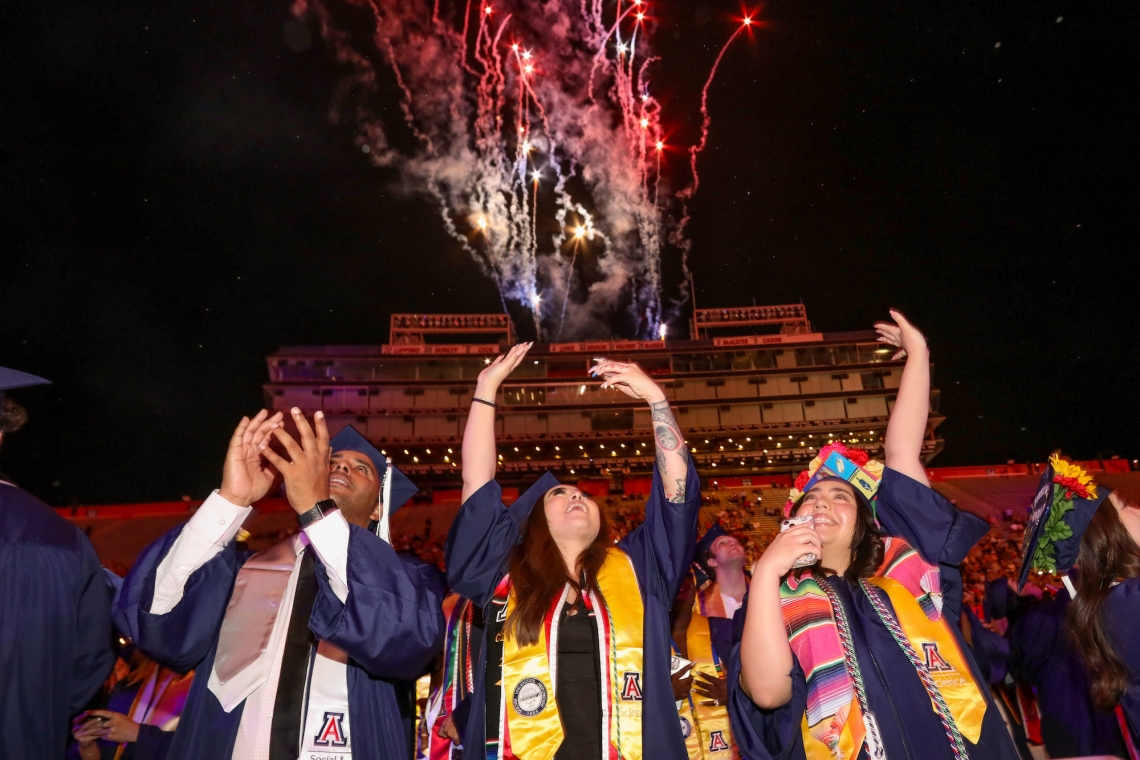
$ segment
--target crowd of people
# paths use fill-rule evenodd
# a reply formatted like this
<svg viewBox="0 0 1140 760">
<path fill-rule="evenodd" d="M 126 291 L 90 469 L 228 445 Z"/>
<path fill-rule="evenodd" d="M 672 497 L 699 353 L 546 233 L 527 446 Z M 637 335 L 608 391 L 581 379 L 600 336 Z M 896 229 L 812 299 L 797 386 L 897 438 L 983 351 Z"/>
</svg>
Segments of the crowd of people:
<svg viewBox="0 0 1140 760">
<path fill-rule="evenodd" d="M 933 760 L 1028 760 L 1035 744 L 1052 756 L 1109 755 L 1135 758 L 1140 714 L 1140 506 L 1097 484 L 1080 468 L 1055 454 L 1044 474 L 1024 530 L 996 532 L 931 489 L 921 458 L 930 405 L 930 359 L 924 336 L 897 311 L 875 329 L 906 363 L 884 440 L 885 462 L 841 443 L 828 444 L 795 480 L 782 509 L 744 492 L 708 499 L 664 390 L 636 364 L 597 358 L 591 372 L 596 383 L 648 405 L 657 460 L 647 496 L 603 502 L 547 473 L 508 504 L 497 478 L 496 401 L 501 383 L 521 364 L 532 344 L 516 345 L 489 363 L 477 380 L 462 445 L 462 505 L 445 536 L 426 524 L 416 536 L 392 535 L 391 518 L 418 489 L 351 425 L 331 437 L 322 413 L 261 412 L 238 423 L 224 455 L 222 482 L 188 520 L 145 548 L 124 578 L 102 566 L 83 532 L 0 475 L 0 606 L 21 613 L 0 618 L 0 743 L 6 758 L 310 760 L 457 760 L 465 755 L 507 760 L 712 760 L 923 757 Z M 242 526 L 257 501 L 279 482 L 298 521 L 262 552 L 248 552 Z M 0 442 L 25 424 L 28 415 L 3 392 L 47 381 L 0 367 Z M 777 533 L 767 529 L 774 507 L 783 516 Z"/>
</svg>

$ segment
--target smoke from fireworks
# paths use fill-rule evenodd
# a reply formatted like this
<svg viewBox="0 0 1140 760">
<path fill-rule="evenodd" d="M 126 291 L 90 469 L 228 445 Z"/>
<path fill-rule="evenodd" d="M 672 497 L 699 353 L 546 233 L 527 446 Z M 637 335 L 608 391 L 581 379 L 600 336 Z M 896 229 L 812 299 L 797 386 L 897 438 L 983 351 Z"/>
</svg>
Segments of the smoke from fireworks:
<svg viewBox="0 0 1140 760">
<path fill-rule="evenodd" d="M 650 76 L 657 60 L 648 47 L 651 17 L 645 0 L 552 0 L 458 0 L 452 8 L 443 0 L 295 0 L 294 13 L 316 18 L 338 59 L 355 69 L 351 84 L 373 91 L 380 75 L 391 77 L 401 92 L 401 116 L 417 142 L 415 150 L 397 149 L 381 119 L 364 103 L 348 116 L 359 123 L 363 142 L 378 165 L 397 168 L 409 188 L 429 193 L 438 203 L 444 227 L 496 282 L 504 304 L 530 311 L 539 339 L 609 337 L 619 309 L 636 337 L 657 338 L 663 325 L 661 255 L 666 239 L 687 255 L 688 203 L 700 185 L 695 168 L 709 131 L 708 91 L 727 46 L 751 23 L 747 18 L 721 50 L 701 94 L 701 141 L 689 148 L 691 183 L 677 194 L 662 193 L 663 154 L 667 149 L 661 106 L 651 87 Z M 388 75 L 375 70 L 374 59 L 384 59 Z"/>
</svg>

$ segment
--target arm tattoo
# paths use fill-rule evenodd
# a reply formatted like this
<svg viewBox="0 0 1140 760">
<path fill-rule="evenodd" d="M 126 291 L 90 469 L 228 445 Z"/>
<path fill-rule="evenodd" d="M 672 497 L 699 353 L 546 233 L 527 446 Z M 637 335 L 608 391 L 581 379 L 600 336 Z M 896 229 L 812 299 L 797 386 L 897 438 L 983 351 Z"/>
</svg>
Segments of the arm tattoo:
<svg viewBox="0 0 1140 760">
<path fill-rule="evenodd" d="M 663 481 L 668 477 L 666 453 L 673 453 L 684 458 L 682 450 L 685 442 L 667 400 L 651 404 L 651 416 L 655 439 L 657 467 Z M 686 478 L 674 478 L 676 485 L 676 491 L 672 493 L 666 488 L 666 498 L 673 503 L 684 503 L 686 496 Z"/>
<path fill-rule="evenodd" d="M 683 439 L 676 421 L 667 401 L 661 401 L 651 405 L 651 416 L 655 434 L 655 438 L 658 448 L 667 451 L 677 451 L 683 444 Z"/>
</svg>

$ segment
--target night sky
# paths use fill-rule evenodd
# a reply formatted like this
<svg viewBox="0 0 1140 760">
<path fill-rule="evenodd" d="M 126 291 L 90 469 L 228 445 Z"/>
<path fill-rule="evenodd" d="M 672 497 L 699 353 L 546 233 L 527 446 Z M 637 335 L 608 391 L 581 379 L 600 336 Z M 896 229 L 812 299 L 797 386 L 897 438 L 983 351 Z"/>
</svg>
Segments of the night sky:
<svg viewBox="0 0 1140 760">
<path fill-rule="evenodd" d="M 4 441 L 0 469 L 52 505 L 200 498 L 218 483 L 225 442 L 238 417 L 261 407 L 266 355 L 282 344 L 382 344 L 391 311 L 499 311 L 497 290 L 444 232 L 432 203 L 395 191 L 394 174 L 371 166 L 352 124 L 329 119 L 335 91 L 344 76 L 312 25 L 300 30 L 285 2 L 63 3 L 41 0 L 8 8 L 1 125 L 0 364 L 44 375 L 56 385 L 13 393 L 31 412 L 28 428 Z M 1077 457 L 1140 456 L 1138 404 L 1137 155 L 1138 10 L 1128 2 L 906 3 L 779 0 L 758 12 L 764 26 L 729 50 L 710 94 L 712 126 L 689 231 L 699 307 L 804 302 L 817 330 L 864 329 L 899 307 L 928 333 L 942 396 L 946 449 L 934 465 L 1042 461 L 1055 446 Z M 700 85 L 741 10 L 735 2 L 663 0 L 653 5 L 667 117 L 679 147 L 696 138 Z M 668 158 L 684 182 L 684 157 L 679 150 Z"/>
</svg>

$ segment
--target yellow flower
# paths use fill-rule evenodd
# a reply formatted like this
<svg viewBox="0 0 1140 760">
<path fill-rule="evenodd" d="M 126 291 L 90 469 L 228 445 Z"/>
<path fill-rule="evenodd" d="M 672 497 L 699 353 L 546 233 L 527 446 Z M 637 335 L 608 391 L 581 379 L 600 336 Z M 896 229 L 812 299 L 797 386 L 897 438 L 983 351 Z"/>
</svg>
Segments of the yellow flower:
<svg viewBox="0 0 1140 760">
<path fill-rule="evenodd" d="M 884 469 L 885 469 L 883 463 L 877 460 L 870 460 L 861 468 L 865 471 L 877 479 L 881 479 Z"/>
<path fill-rule="evenodd" d="M 814 474 L 818 469 L 822 463 L 821 459 L 817 456 L 811 460 L 807 469 L 809 473 Z"/>
<path fill-rule="evenodd" d="M 1084 486 L 1090 499 L 1097 499 L 1096 485 L 1091 475 L 1085 471 L 1078 465 L 1062 458 L 1058 453 L 1053 453 L 1049 461 L 1055 472 L 1055 479 L 1071 479 Z"/>
</svg>

